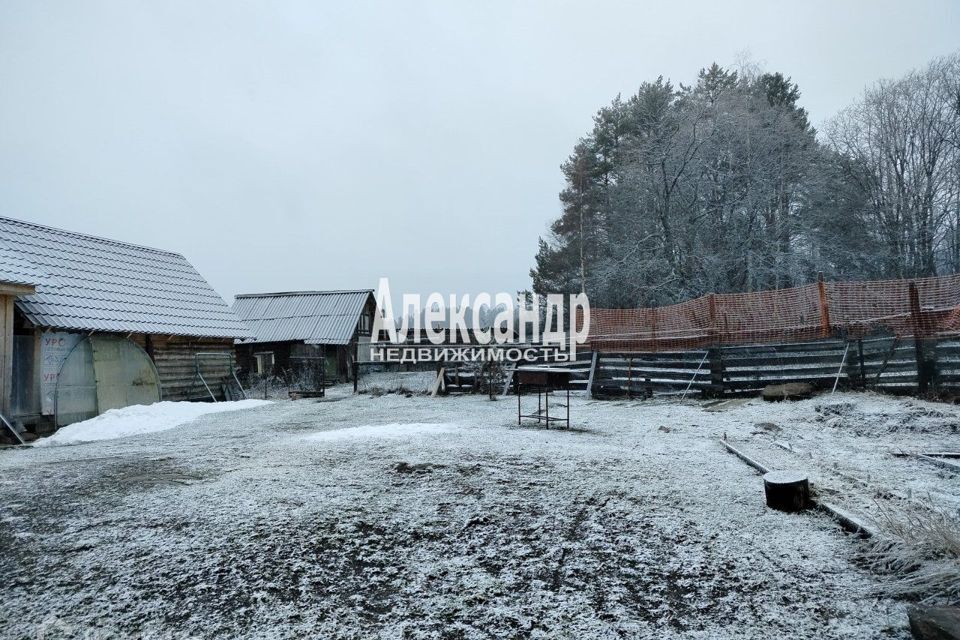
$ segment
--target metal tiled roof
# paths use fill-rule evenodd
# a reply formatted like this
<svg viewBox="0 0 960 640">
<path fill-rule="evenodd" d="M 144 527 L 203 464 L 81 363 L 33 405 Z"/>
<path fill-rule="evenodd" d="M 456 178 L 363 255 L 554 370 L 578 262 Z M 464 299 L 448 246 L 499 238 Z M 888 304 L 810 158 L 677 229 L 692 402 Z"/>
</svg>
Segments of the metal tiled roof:
<svg viewBox="0 0 960 640">
<path fill-rule="evenodd" d="M 293 341 L 303 341 L 313 344 L 345 345 L 349 343 L 353 336 L 361 313 L 368 299 L 372 294 L 372 290 L 354 290 L 350 291 L 312 291 L 237 295 L 232 309 L 247 324 L 255 338 L 242 341 L 259 343 Z"/>
<path fill-rule="evenodd" d="M 37 326 L 70 330 L 234 338 L 248 337 L 249 332 L 220 297 L 182 255 L 0 217 L 0 280 L 5 270 L 35 286 L 37 293 L 18 298 L 16 304 L 28 319 Z M 12 257 L 16 262 L 6 263 L 5 257 Z"/>
<path fill-rule="evenodd" d="M 21 257 L 16 250 L 10 247 L 0 240 L 0 282 L 4 282 L 21 285 L 37 285 L 43 277 L 43 272 Z"/>
</svg>

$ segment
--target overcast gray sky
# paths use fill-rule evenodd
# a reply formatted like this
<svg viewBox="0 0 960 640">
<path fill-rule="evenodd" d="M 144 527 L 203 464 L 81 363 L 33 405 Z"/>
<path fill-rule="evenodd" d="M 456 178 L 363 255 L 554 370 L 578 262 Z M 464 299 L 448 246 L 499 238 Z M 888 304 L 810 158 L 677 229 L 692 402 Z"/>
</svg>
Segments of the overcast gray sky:
<svg viewBox="0 0 960 640">
<path fill-rule="evenodd" d="M 511 291 L 527 287 L 537 240 L 559 211 L 560 166 L 600 106 L 660 74 L 687 83 L 711 61 L 732 65 L 745 50 L 764 68 L 793 76 L 815 124 L 830 117 L 877 78 L 896 76 L 960 47 L 960 2 L 823 1 L 785 2 L 567 2 L 497 1 L 453 2 L 186 1 L 180 2 L 3 0 L 0 4 L 0 215 L 182 252 L 228 301 L 235 293 L 301 289 L 374 288 L 380 275 L 390 276 L 393 291 L 448 292 Z"/>
</svg>

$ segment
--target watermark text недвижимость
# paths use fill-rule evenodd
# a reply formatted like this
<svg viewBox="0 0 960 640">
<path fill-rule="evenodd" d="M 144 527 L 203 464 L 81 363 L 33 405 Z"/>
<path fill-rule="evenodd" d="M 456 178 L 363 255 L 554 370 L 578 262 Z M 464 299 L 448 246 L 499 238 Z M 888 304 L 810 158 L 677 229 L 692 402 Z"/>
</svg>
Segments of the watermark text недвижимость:
<svg viewBox="0 0 960 640">
<path fill-rule="evenodd" d="M 590 318 L 589 302 L 585 294 L 548 294 L 542 298 L 543 303 L 534 305 L 524 296 L 514 297 L 506 293 L 481 293 L 473 297 L 432 293 L 424 300 L 420 294 L 403 294 L 399 322 L 394 312 L 388 278 L 380 278 L 376 297 L 377 308 L 373 326 L 374 343 L 370 347 L 370 359 L 375 362 L 418 362 L 535 361 L 544 356 L 556 361 L 575 360 L 577 346 L 585 343 L 589 334 Z"/>
</svg>

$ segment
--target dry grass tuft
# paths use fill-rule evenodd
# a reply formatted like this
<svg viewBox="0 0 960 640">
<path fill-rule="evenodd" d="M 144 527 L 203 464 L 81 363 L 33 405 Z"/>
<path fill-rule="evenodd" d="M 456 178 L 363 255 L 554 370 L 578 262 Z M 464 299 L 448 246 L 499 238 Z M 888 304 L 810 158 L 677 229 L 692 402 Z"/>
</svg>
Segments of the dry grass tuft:
<svg viewBox="0 0 960 640">
<path fill-rule="evenodd" d="M 886 595 L 915 599 L 925 603 L 953 603 L 960 599 L 960 519 L 930 504 L 916 505 L 897 511 L 879 504 L 877 523 L 884 536 L 873 541 L 870 550 L 865 553 L 865 558 L 871 568 L 889 578 L 880 589 Z"/>
</svg>

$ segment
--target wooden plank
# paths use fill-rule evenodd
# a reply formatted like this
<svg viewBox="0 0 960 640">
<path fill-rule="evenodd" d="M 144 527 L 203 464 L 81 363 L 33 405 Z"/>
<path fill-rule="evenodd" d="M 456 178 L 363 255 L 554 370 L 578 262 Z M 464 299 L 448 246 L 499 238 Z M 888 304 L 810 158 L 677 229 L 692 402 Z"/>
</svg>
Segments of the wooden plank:
<svg viewBox="0 0 960 640">
<path fill-rule="evenodd" d="M 844 341 L 840 340 L 831 340 L 829 341 L 799 342 L 793 343 L 760 344 L 744 345 L 726 345 L 722 347 L 725 355 L 728 354 L 734 355 L 738 353 L 753 351 L 778 351 L 793 352 L 816 351 L 823 350 L 827 348 L 839 349 L 843 349 Z"/>
<path fill-rule="evenodd" d="M 726 367 L 726 371 L 737 375 L 742 374 L 749 374 L 750 372 L 771 370 L 781 372 L 787 371 L 801 373 L 808 372 L 829 371 L 836 372 L 839 361 L 811 364 L 797 364 L 789 365 L 774 363 L 768 363 L 761 366 L 746 367 L 742 366 L 730 366 Z"/>
<path fill-rule="evenodd" d="M 631 368 L 625 367 L 608 367 L 604 365 L 602 369 L 605 373 L 609 372 L 612 376 L 623 375 L 634 378 L 647 376 L 656 377 L 666 377 L 682 379 L 686 379 L 698 372 L 694 366 L 689 369 L 676 369 L 668 368 L 660 369 L 656 368 L 638 367 Z"/>
<path fill-rule="evenodd" d="M 621 378 L 604 378 L 596 384 L 602 383 L 608 386 L 615 385 L 625 388 L 629 387 L 641 389 L 647 385 L 667 385 L 681 387 L 685 386 L 691 381 L 687 379 L 653 378 L 641 379 L 619 377 Z M 697 388 L 712 384 L 710 380 L 708 371 L 708 374 L 693 382 L 693 386 Z"/>
<path fill-rule="evenodd" d="M 445 373 L 445 367 L 441 367 L 438 372 L 438 374 L 433 387 L 431 391 L 431 397 L 436 397 L 438 394 L 444 383 Z"/>
<path fill-rule="evenodd" d="M 624 359 L 679 359 L 694 358 L 693 354 L 697 354 L 696 359 L 701 358 L 706 351 L 704 348 L 690 351 L 664 351 L 622 352 L 602 351 L 602 358 L 607 359 L 617 358 Z"/>
<path fill-rule="evenodd" d="M 629 368 L 686 369 L 695 369 L 703 356 L 695 359 L 693 358 L 685 360 L 661 360 L 649 359 L 640 357 L 631 359 L 609 358 L 602 354 L 600 364 L 605 367 L 622 368 Z"/>
<path fill-rule="evenodd" d="M 514 375 L 516 371 L 516 363 L 513 363 L 508 370 L 507 375 L 505 375 L 505 380 L 502 395 L 504 398 L 508 395 L 510 387 L 512 383 Z"/>
<path fill-rule="evenodd" d="M 729 452 L 735 455 L 747 464 L 762 474 L 769 473 L 770 469 L 758 461 L 755 460 L 733 446 L 724 438 L 719 441 L 726 449 Z"/>
<path fill-rule="evenodd" d="M 8 421 L 1 411 L 0 414 L 0 421 L 21 445 L 25 445 L 25 442 L 19 433 L 9 421 Z"/>
<path fill-rule="evenodd" d="M 866 538 L 877 537 L 877 533 L 871 528 L 864 523 L 856 519 L 852 514 L 829 502 L 820 501 L 815 503 L 817 508 L 824 511 L 833 517 L 846 530 Z"/>
<path fill-rule="evenodd" d="M 831 363 L 836 364 L 842 358 L 843 349 L 826 352 L 810 352 L 802 354 L 771 354 L 746 357 L 724 357 L 724 361 L 728 366 L 737 367 L 748 367 L 777 365 L 814 366 Z"/>
<path fill-rule="evenodd" d="M 897 457 L 908 457 L 916 455 L 923 455 L 931 457 L 954 458 L 960 458 L 960 452 L 950 451 L 924 451 L 913 453 L 902 451 L 895 451 L 890 454 Z"/>
<path fill-rule="evenodd" d="M 587 384 L 587 392 L 589 396 L 593 397 L 593 391 L 594 381 L 600 356 L 599 352 L 594 351 L 591 358 L 591 364 Z"/>
<path fill-rule="evenodd" d="M 920 453 L 915 455 L 916 458 L 956 473 L 960 472 L 960 464 L 959 464 Z"/>
<path fill-rule="evenodd" d="M 13 296 L 0 295 L 0 413 L 9 413 L 12 400 L 12 382 L 14 373 L 12 368 L 14 343 L 13 334 Z"/>
</svg>

